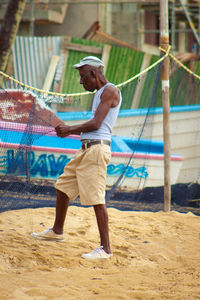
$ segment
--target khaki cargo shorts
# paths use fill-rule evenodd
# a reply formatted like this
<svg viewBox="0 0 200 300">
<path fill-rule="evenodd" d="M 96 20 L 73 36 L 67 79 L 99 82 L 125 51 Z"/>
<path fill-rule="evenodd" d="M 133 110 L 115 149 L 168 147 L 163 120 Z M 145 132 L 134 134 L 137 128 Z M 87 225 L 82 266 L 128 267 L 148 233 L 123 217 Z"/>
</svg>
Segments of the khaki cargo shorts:
<svg viewBox="0 0 200 300">
<path fill-rule="evenodd" d="M 66 165 L 64 169 L 64 173 L 59 177 L 55 185 L 56 189 L 61 191 L 67 195 L 72 200 L 76 199 L 79 194 L 80 196 L 80 201 L 82 205 L 90 205 L 105 204 L 105 194 L 106 182 L 107 166 L 109 163 L 111 157 L 111 153 L 110 146 L 102 144 L 96 144 L 98 145 L 93 145 L 89 148 L 85 150 L 79 149 L 74 158 Z"/>
</svg>

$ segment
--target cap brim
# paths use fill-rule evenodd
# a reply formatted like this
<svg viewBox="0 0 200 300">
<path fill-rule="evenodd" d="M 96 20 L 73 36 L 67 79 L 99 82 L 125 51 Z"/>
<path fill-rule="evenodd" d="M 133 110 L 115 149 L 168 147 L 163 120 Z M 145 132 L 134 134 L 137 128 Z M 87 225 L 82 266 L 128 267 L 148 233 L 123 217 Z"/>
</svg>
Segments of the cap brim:
<svg viewBox="0 0 200 300">
<path fill-rule="evenodd" d="M 81 66 L 85 65 L 80 63 L 78 64 L 73 65 L 73 67 L 77 69 L 78 68 L 83 67 Z"/>
<path fill-rule="evenodd" d="M 89 62 L 81 62 L 72 66 L 77 69 L 86 65 L 87 65 L 95 67 L 100 67 L 100 66 L 104 67 L 104 64 L 103 63 Z"/>
</svg>

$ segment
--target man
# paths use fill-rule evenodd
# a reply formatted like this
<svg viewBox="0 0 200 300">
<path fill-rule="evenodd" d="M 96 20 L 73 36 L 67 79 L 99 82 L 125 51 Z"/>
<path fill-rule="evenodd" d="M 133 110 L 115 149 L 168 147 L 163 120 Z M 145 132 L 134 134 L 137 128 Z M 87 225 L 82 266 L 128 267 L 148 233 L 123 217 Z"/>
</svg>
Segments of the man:
<svg viewBox="0 0 200 300">
<path fill-rule="evenodd" d="M 80 78 L 80 82 L 86 90 L 92 92 L 97 90 L 93 99 L 92 114 L 91 119 L 83 124 L 70 126 L 61 124 L 55 128 L 56 132 L 59 137 L 65 137 L 74 134 L 80 135 L 82 145 L 81 149 L 77 152 L 75 158 L 70 161 L 64 169 L 64 173 L 59 177 L 55 185 L 57 190 L 56 211 L 55 221 L 53 227 L 40 233 L 33 233 L 32 236 L 39 238 L 45 238 L 59 240 L 63 240 L 63 229 L 66 215 L 70 199 L 75 199 L 80 194 L 80 200 L 82 205 L 93 205 L 99 230 L 101 246 L 93 251 L 82 255 L 83 258 L 92 259 L 97 259 L 108 258 L 112 256 L 109 239 L 108 220 L 108 215 L 105 200 L 105 194 L 107 166 L 111 157 L 110 145 L 112 129 L 116 120 L 121 104 L 121 93 L 114 85 L 108 82 L 103 73 L 104 64 L 99 58 L 93 56 L 89 56 L 82 59 L 79 63 L 73 66 L 79 71 Z"/>
</svg>

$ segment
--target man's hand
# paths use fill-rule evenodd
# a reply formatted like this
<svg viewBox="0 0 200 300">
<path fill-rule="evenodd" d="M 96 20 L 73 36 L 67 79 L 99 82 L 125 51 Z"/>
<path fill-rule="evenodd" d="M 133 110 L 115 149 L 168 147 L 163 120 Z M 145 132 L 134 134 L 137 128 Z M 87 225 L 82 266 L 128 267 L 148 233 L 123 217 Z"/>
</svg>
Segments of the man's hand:
<svg viewBox="0 0 200 300">
<path fill-rule="evenodd" d="M 70 130 L 70 126 L 65 125 L 61 124 L 59 125 L 56 127 L 55 126 L 55 130 L 57 134 L 57 136 L 61 137 L 65 137 L 70 135 L 71 134 Z"/>
</svg>

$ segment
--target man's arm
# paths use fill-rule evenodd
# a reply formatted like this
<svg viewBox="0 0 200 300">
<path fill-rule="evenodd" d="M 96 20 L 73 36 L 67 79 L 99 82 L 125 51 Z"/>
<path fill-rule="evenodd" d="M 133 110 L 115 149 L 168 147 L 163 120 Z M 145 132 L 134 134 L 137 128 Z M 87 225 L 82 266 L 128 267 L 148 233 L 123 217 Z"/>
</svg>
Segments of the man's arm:
<svg viewBox="0 0 200 300">
<path fill-rule="evenodd" d="M 119 102 L 120 97 L 119 96 L 119 90 L 115 87 L 108 85 L 104 90 L 101 96 L 101 101 L 96 111 L 94 118 L 82 124 L 78 125 L 74 125 L 70 126 L 66 125 L 59 125 L 55 128 L 56 132 L 59 137 L 65 137 L 71 134 L 76 134 L 78 135 L 83 132 L 88 132 L 93 131 L 99 129 L 110 108 L 117 106 Z"/>
</svg>

